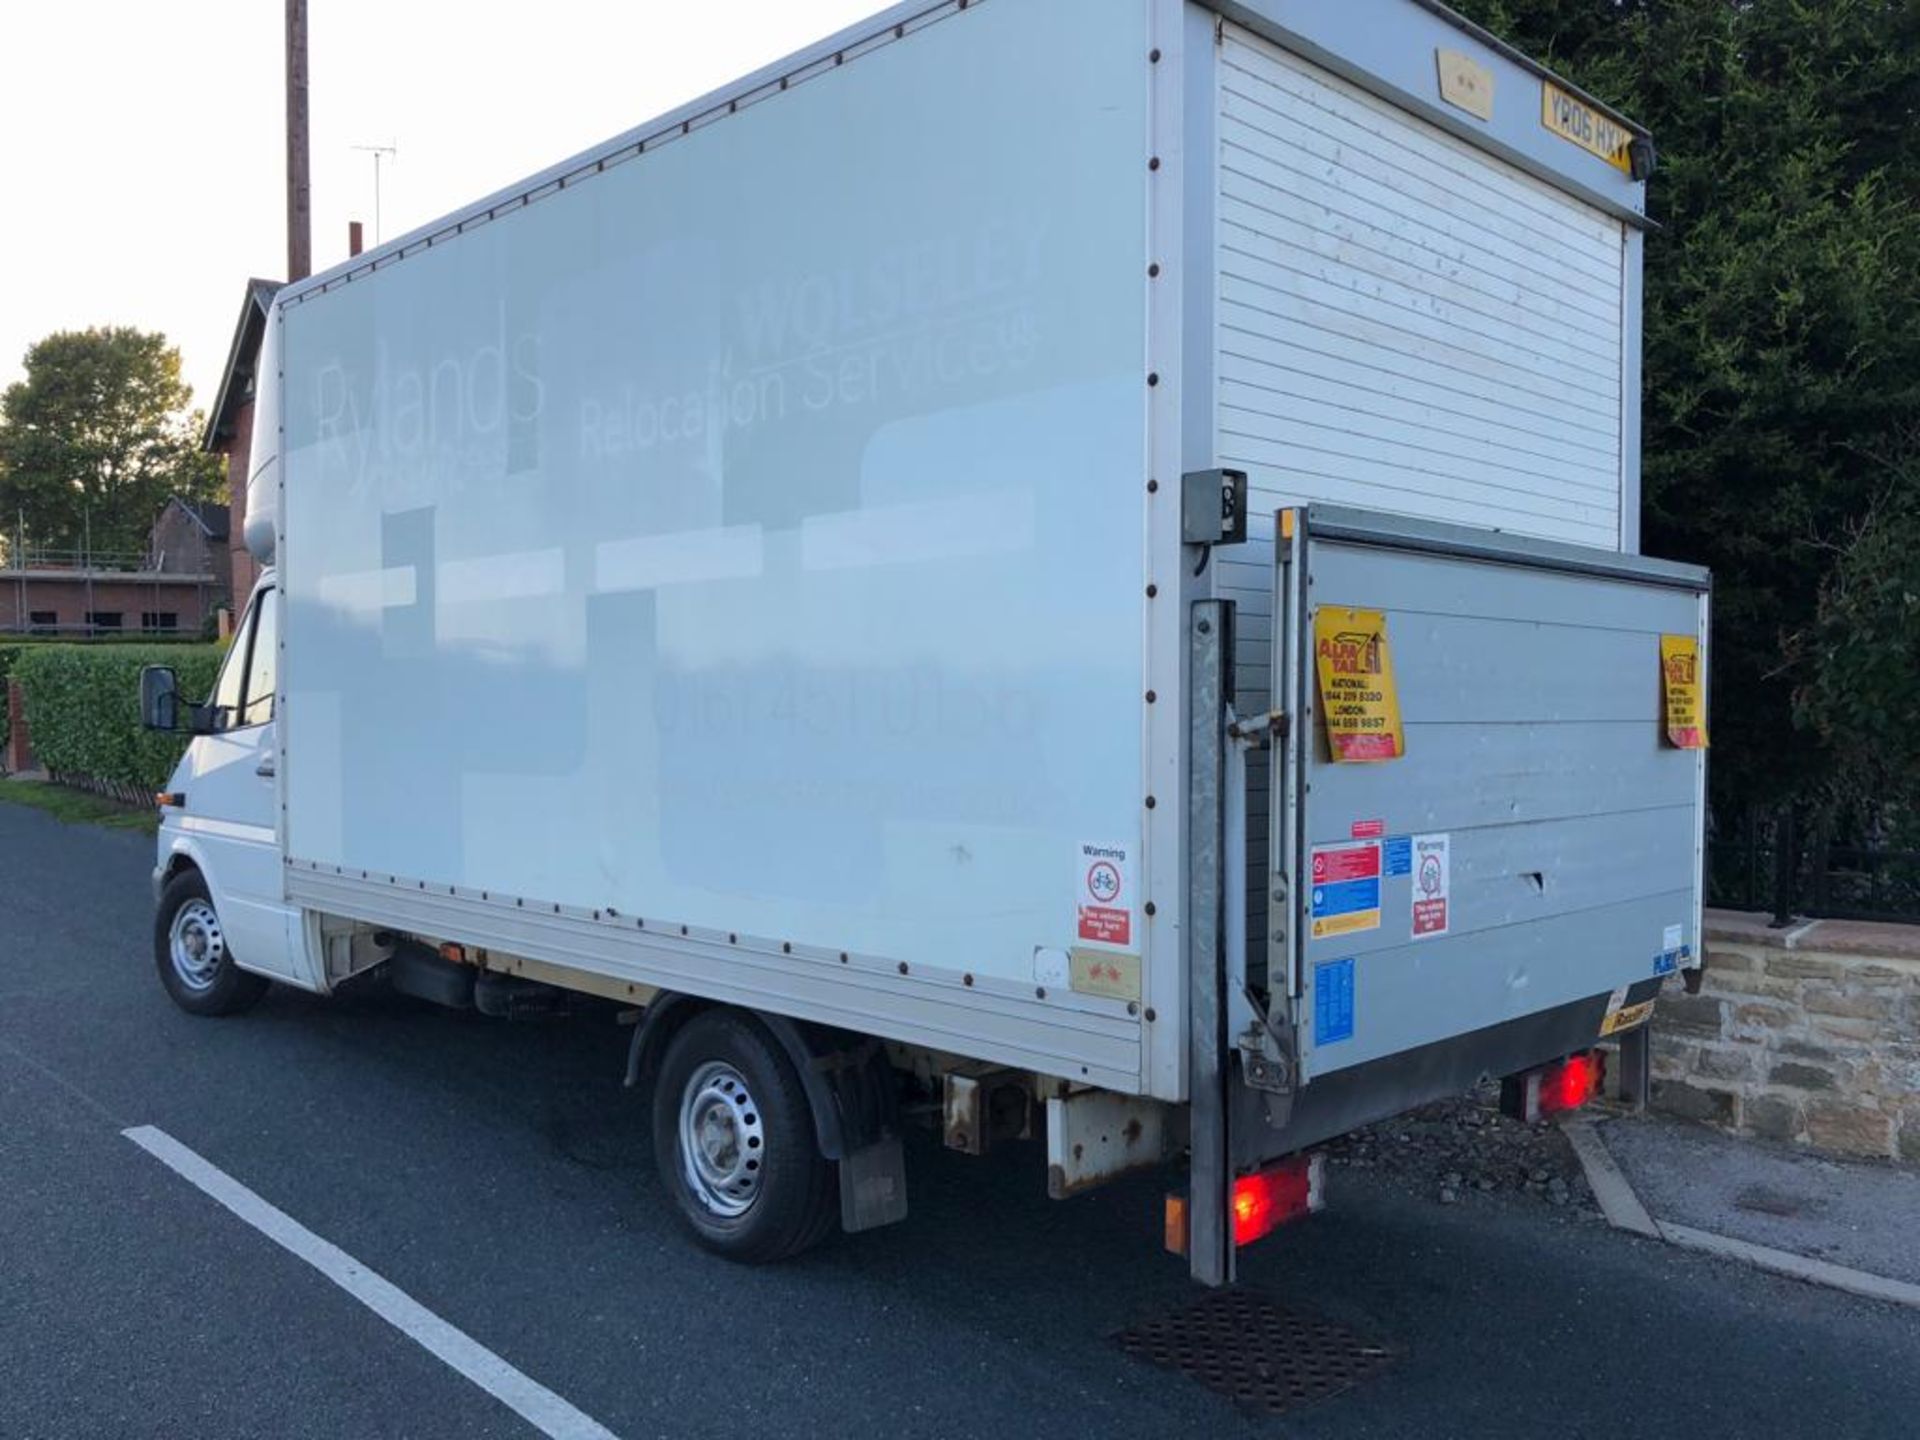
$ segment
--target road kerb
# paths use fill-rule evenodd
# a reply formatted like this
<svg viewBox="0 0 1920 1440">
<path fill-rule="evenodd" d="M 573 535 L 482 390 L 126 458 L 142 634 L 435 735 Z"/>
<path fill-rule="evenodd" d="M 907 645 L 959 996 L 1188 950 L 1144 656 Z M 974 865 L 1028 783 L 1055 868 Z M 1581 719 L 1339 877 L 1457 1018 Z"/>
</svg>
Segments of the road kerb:
<svg viewBox="0 0 1920 1440">
<path fill-rule="evenodd" d="M 1605 1146 L 1592 1120 L 1576 1116 L 1563 1121 L 1561 1127 L 1574 1150 L 1604 1216 L 1613 1227 L 1656 1239 L 1663 1238 L 1660 1229 Z"/>
</svg>

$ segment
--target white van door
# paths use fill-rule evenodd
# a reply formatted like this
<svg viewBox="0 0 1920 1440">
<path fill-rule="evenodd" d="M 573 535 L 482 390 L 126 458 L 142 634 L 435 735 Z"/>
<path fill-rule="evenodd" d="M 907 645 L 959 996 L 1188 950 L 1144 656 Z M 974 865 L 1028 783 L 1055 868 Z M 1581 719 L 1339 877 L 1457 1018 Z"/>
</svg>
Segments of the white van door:
<svg viewBox="0 0 1920 1440">
<path fill-rule="evenodd" d="M 279 631 L 278 589 L 270 586 L 258 590 L 235 636 L 210 702 L 214 732 L 198 737 L 188 749 L 184 780 L 185 802 L 179 824 L 203 859 L 202 866 L 231 951 L 242 968 L 309 987 L 312 979 L 296 964 L 291 930 L 296 911 L 285 903 L 276 825 L 277 799 L 274 717 Z"/>
</svg>

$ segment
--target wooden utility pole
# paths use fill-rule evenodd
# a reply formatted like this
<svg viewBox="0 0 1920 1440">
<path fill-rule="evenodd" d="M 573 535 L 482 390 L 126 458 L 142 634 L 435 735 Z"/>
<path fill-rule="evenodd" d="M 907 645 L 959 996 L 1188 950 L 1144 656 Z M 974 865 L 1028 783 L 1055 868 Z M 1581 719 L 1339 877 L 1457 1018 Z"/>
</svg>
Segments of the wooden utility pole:
<svg viewBox="0 0 1920 1440">
<path fill-rule="evenodd" d="M 288 281 L 297 281 L 311 274 L 311 209 L 308 118 L 307 0 L 286 0 L 285 13 Z"/>
</svg>

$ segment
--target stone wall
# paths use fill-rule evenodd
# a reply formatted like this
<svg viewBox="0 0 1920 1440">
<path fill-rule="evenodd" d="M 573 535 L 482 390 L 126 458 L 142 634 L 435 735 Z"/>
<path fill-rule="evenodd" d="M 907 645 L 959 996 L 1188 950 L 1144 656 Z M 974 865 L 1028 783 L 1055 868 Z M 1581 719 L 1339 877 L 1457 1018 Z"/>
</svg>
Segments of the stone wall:
<svg viewBox="0 0 1920 1440">
<path fill-rule="evenodd" d="M 1687 994 L 1675 981 L 1661 998 L 1653 1020 L 1653 1104 L 1661 1109 L 1742 1133 L 1841 1152 L 1920 1161 L 1920 927 L 1818 921 L 1770 931 L 1764 917 L 1709 911 L 1705 928 L 1706 961 L 1699 994 Z"/>
</svg>

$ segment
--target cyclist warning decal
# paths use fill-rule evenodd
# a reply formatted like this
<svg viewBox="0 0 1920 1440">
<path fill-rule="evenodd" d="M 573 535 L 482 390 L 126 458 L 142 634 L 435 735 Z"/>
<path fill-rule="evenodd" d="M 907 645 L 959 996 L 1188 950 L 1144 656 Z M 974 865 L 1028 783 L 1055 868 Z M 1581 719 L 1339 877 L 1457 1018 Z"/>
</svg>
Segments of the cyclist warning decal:
<svg viewBox="0 0 1920 1440">
<path fill-rule="evenodd" d="M 1674 747 L 1684 749 L 1702 749 L 1708 746 L 1704 707 L 1704 679 L 1701 670 L 1697 637 L 1689 635 L 1663 634 L 1660 638 L 1660 655 L 1666 736 Z"/>
<path fill-rule="evenodd" d="M 1317 677 L 1330 751 L 1335 761 L 1362 762 L 1393 760 L 1406 753 L 1394 680 L 1384 612 L 1323 606 L 1314 615 L 1314 638 Z"/>
<path fill-rule="evenodd" d="M 1127 846 L 1083 843 L 1077 847 L 1075 866 L 1077 877 L 1077 939 L 1084 943 L 1129 947 L 1133 944 L 1132 922 L 1135 899 L 1131 848 Z"/>
<path fill-rule="evenodd" d="M 1311 852 L 1311 935 L 1315 939 L 1380 928 L 1381 888 L 1381 846 L 1377 840 L 1314 846 Z"/>
<path fill-rule="evenodd" d="M 1450 925 L 1450 837 L 1446 834 L 1412 836 L 1411 934 L 1415 939 L 1446 935 Z"/>
</svg>

